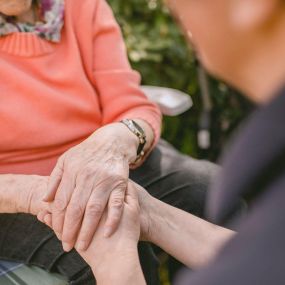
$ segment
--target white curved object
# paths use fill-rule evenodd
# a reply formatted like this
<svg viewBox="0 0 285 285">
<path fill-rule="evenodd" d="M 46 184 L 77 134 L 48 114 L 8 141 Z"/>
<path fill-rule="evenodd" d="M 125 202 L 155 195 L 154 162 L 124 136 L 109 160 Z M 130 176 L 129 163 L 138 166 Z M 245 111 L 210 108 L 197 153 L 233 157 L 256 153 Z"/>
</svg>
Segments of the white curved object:
<svg viewBox="0 0 285 285">
<path fill-rule="evenodd" d="M 153 86 L 142 86 L 143 91 L 150 100 L 156 103 L 160 107 L 161 111 L 164 115 L 172 116 L 176 116 L 181 114 L 190 109 L 193 105 L 193 101 L 189 95 L 178 90 L 169 88 Z"/>
</svg>

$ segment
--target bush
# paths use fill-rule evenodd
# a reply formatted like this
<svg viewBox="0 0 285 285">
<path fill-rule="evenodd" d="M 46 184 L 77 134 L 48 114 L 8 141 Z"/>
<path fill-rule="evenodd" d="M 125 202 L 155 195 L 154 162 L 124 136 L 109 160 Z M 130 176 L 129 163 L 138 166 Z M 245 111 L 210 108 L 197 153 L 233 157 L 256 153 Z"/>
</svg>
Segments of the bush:
<svg viewBox="0 0 285 285">
<path fill-rule="evenodd" d="M 168 10 L 161 0 L 126 0 L 122 1 L 114 0 L 109 0 L 124 34 L 126 44 L 130 61 L 134 69 L 138 70 L 142 74 L 143 84 L 169 87 L 178 89 L 191 95 L 194 102 L 194 107 L 189 111 L 178 117 L 165 117 L 163 132 L 162 136 L 183 152 L 199 158 L 206 158 L 215 160 L 229 134 L 234 129 L 249 110 L 250 105 L 237 94 L 225 85 L 215 80 L 210 79 L 210 89 L 214 107 L 213 111 L 211 115 L 212 121 L 211 128 L 212 144 L 209 150 L 205 151 L 201 151 L 197 145 L 197 128 L 201 110 L 200 89 L 197 78 L 195 56 L 192 50 L 188 47 L 180 30 L 173 20 Z"/>
</svg>

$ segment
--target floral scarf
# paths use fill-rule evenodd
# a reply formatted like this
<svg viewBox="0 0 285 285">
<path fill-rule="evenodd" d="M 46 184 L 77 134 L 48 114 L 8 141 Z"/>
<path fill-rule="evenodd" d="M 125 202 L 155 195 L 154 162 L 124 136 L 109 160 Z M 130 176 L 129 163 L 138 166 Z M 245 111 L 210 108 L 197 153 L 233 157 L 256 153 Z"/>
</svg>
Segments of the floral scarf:
<svg viewBox="0 0 285 285">
<path fill-rule="evenodd" d="M 64 22 L 64 0 L 33 0 L 33 5 L 37 5 L 40 20 L 34 24 L 26 23 L 19 23 L 15 21 L 15 17 L 8 17 L 0 13 L 0 36 L 7 35 L 16 32 L 25 32 L 34 33 L 40 37 L 53 42 L 59 42 L 61 38 L 61 30 L 63 26 Z"/>
</svg>

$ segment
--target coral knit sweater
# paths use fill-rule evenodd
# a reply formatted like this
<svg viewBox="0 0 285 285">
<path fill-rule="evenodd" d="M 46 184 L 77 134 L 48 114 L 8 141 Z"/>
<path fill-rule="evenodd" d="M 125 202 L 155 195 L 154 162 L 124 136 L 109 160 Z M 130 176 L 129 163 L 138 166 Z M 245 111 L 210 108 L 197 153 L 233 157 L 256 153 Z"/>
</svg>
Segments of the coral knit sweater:
<svg viewBox="0 0 285 285">
<path fill-rule="evenodd" d="M 104 0 L 66 0 L 65 23 L 62 32 L 62 41 L 58 44 L 46 41 L 31 33 L 16 33 L 0 38 L 0 173 L 30 174 L 49 175 L 56 163 L 58 157 L 71 147 L 79 143 L 85 139 L 97 129 L 106 124 L 126 118 L 139 118 L 148 122 L 153 128 L 157 142 L 159 136 L 161 115 L 157 107 L 146 99 L 139 87 L 140 76 L 130 68 L 127 58 L 125 48 L 119 28 L 109 7 Z"/>
</svg>

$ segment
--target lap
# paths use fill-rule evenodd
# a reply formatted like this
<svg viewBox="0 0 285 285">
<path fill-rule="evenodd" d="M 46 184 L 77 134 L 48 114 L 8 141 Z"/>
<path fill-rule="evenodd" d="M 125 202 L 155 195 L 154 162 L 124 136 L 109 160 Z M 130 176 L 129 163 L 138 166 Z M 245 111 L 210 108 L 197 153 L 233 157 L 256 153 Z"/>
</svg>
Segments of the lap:
<svg viewBox="0 0 285 285">
<path fill-rule="evenodd" d="M 24 264 L 37 266 L 51 272 L 59 273 L 71 280 L 76 280 L 87 274 L 91 275 L 91 271 L 88 266 L 75 250 L 73 250 L 67 254 L 62 249 L 61 243 L 54 234 L 48 227 L 41 223 L 33 216 L 25 214 L 2 214 L 0 217 L 0 225 L 1 229 L 0 234 L 0 259 L 24 263 Z M 93 283 L 84 282 L 74 283 L 75 284 L 95 284 L 94 280 Z"/>
<path fill-rule="evenodd" d="M 143 187 L 152 195 L 158 199 L 171 205 L 182 209 L 198 216 L 203 217 L 205 203 L 208 187 L 211 181 L 217 174 L 219 170 L 218 166 L 210 162 L 202 160 L 198 160 L 186 155 L 184 155 L 179 152 L 172 146 L 164 140 L 160 140 L 157 146 L 152 152 L 142 166 L 130 172 L 130 178 Z"/>
</svg>

